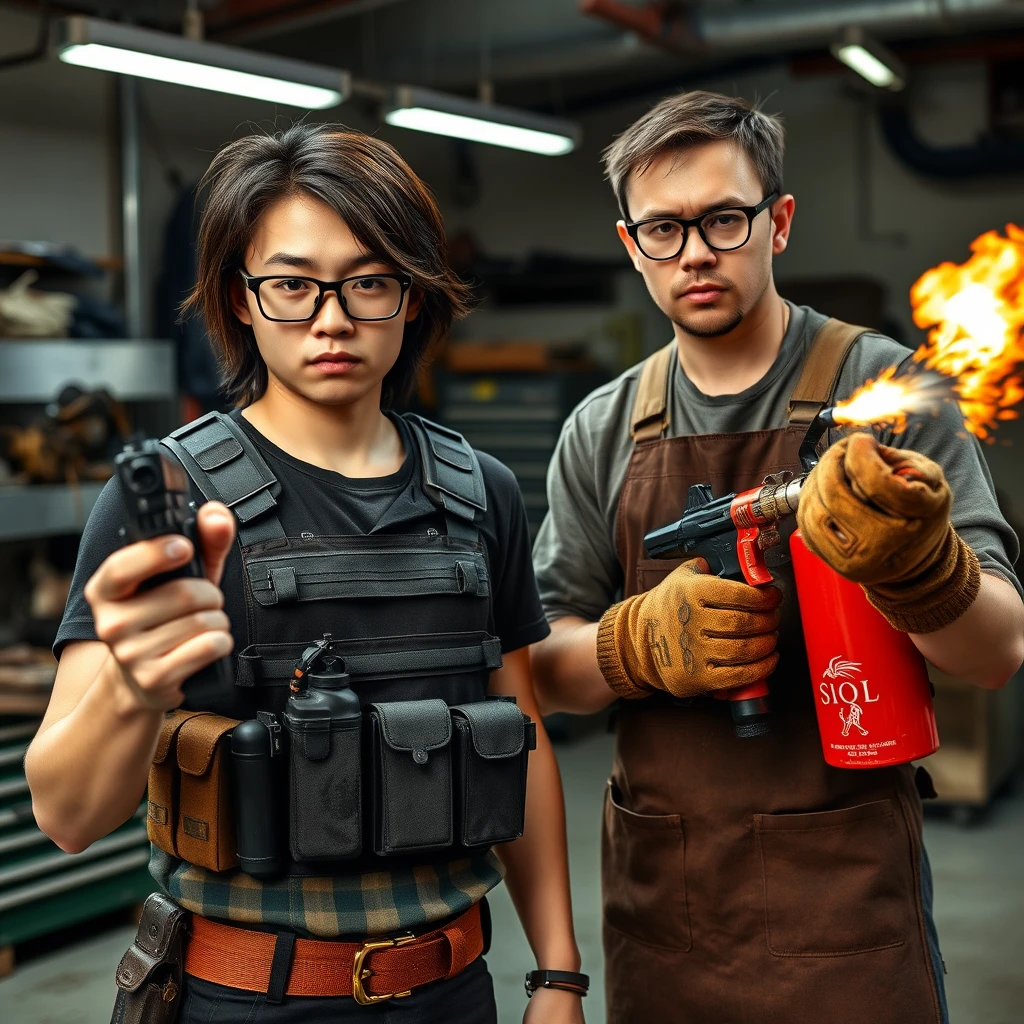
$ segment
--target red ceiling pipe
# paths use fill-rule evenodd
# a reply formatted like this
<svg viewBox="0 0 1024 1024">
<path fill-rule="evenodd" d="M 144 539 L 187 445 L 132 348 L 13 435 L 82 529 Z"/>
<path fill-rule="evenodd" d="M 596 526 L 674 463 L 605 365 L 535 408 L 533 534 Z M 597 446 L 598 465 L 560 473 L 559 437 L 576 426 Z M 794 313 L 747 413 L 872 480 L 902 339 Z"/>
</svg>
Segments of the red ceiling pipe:
<svg viewBox="0 0 1024 1024">
<path fill-rule="evenodd" d="M 686 15 L 686 3 L 675 0 L 648 3 L 641 6 L 627 4 L 614 0 L 579 0 L 578 5 L 580 12 L 603 20 L 615 26 L 635 33 L 649 43 L 676 55 L 691 56 L 701 51 L 702 45 Z"/>
</svg>

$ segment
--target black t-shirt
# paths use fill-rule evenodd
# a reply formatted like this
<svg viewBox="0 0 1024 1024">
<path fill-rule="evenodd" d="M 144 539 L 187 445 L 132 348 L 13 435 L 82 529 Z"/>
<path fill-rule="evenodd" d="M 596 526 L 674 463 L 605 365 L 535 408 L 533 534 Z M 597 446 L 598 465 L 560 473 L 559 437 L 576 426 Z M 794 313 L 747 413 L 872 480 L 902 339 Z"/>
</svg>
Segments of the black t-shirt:
<svg viewBox="0 0 1024 1024">
<path fill-rule="evenodd" d="M 270 442 L 235 410 L 232 415 L 256 446 L 281 485 L 277 509 L 285 534 L 297 537 L 304 532 L 320 536 L 404 532 L 426 518 L 436 518 L 438 509 L 422 490 L 418 449 L 409 427 L 400 416 L 390 415 L 400 433 L 406 457 L 397 473 L 376 478 L 352 478 L 297 460 Z M 551 631 L 542 610 L 533 571 L 528 524 L 516 477 L 501 463 L 485 453 L 478 453 L 486 488 L 487 510 L 477 522 L 486 549 L 491 577 L 494 627 L 504 653 L 543 639 Z M 118 532 L 125 521 L 119 483 L 116 476 L 104 487 L 85 526 L 66 609 L 53 648 L 57 657 L 68 641 L 97 640 L 90 608 L 83 594 L 84 586 L 105 558 L 122 545 Z M 237 542 L 228 556 L 221 585 L 238 652 L 248 645 L 241 555 Z M 204 500 L 196 491 L 197 504 Z"/>
</svg>

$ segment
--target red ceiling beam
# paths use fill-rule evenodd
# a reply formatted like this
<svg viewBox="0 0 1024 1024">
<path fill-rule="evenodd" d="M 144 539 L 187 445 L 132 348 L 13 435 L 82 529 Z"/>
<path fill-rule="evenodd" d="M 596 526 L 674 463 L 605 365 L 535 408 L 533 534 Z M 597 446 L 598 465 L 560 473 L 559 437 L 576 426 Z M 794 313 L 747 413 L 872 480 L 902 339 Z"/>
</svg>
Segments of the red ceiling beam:
<svg viewBox="0 0 1024 1024">
<path fill-rule="evenodd" d="M 626 31 L 633 32 L 652 45 L 678 56 L 691 57 L 704 52 L 704 45 L 694 32 L 687 11 L 689 4 L 686 0 L 657 0 L 640 5 L 625 4 L 617 0 L 579 0 L 578 8 L 581 13 L 598 18 Z"/>
</svg>

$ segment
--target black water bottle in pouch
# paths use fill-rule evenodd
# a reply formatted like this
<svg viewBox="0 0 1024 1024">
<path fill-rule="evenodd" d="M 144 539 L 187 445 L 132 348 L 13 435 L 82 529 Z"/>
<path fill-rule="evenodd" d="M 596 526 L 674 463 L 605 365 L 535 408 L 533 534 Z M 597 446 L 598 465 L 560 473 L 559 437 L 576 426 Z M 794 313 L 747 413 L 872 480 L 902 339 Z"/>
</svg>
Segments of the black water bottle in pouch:
<svg viewBox="0 0 1024 1024">
<path fill-rule="evenodd" d="M 262 880 L 272 879 L 280 874 L 284 866 L 282 834 L 283 768 L 279 762 L 281 726 L 276 714 L 260 712 L 256 719 L 241 722 L 232 730 L 231 741 L 239 866 L 248 874 Z"/>
<path fill-rule="evenodd" d="M 328 653 L 330 646 L 327 642 L 306 667 L 296 669 L 293 691 L 287 702 L 284 718 L 290 741 L 290 846 L 292 857 L 298 861 L 336 860 L 359 856 L 362 846 L 361 755 L 362 719 L 359 698 L 351 689 L 342 659 Z"/>
</svg>

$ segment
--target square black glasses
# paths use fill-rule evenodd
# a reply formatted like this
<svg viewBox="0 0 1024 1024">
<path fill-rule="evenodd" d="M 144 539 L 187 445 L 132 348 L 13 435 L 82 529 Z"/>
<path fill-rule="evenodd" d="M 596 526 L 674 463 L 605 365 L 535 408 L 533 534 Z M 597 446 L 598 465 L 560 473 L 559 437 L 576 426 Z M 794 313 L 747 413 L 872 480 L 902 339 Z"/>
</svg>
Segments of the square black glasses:
<svg viewBox="0 0 1024 1024">
<path fill-rule="evenodd" d="M 238 269 L 246 288 L 256 296 L 257 304 L 263 317 L 271 322 L 290 323 L 309 321 L 317 315 L 328 292 L 335 292 L 347 316 L 355 321 L 380 321 L 392 319 L 401 311 L 405 296 L 413 282 L 408 275 L 387 273 L 359 275 L 332 282 L 294 275 L 252 276 Z"/>
<path fill-rule="evenodd" d="M 661 217 L 626 223 L 627 232 L 634 240 L 643 255 L 650 259 L 659 261 L 677 258 L 685 247 L 689 228 L 695 227 L 706 246 L 717 251 L 730 251 L 742 247 L 751 236 L 753 219 L 778 198 L 778 193 L 772 193 L 755 206 L 725 208 L 714 210 L 692 219 Z"/>
</svg>

